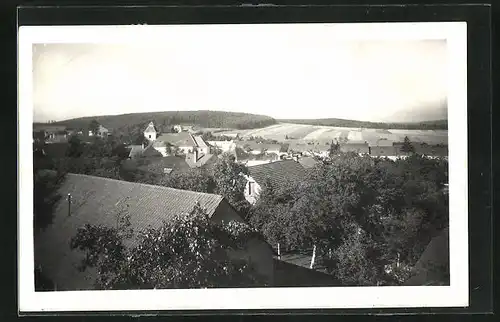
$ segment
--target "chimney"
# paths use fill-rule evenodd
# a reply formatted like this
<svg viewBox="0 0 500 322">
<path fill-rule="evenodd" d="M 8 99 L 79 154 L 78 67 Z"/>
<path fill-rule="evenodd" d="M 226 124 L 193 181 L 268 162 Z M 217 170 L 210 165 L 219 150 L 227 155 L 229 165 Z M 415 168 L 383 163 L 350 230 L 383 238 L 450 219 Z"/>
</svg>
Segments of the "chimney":
<svg viewBox="0 0 500 322">
<path fill-rule="evenodd" d="M 279 244 L 278 242 L 277 247 L 278 259 L 281 259 L 280 242 Z"/>
<path fill-rule="evenodd" d="M 71 195 L 69 192 L 67 196 L 68 204 L 68 218 L 71 214 Z"/>
</svg>

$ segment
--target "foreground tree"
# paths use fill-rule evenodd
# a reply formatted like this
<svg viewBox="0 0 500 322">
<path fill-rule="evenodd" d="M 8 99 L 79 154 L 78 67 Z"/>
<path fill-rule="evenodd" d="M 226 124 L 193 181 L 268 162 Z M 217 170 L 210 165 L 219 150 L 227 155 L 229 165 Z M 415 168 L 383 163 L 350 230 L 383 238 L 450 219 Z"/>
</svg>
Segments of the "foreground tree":
<svg viewBox="0 0 500 322">
<path fill-rule="evenodd" d="M 66 172 L 62 168 L 55 166 L 54 160 L 47 156 L 40 153 L 35 149 L 34 151 L 33 168 L 33 178 L 34 182 L 33 199 L 34 204 L 33 221 L 35 232 L 36 233 L 40 230 L 42 230 L 52 223 L 54 209 L 61 196 L 58 191 L 59 188 L 64 181 Z"/>
<path fill-rule="evenodd" d="M 158 228 L 149 228 L 139 232 L 131 231 L 129 216 L 124 209 L 117 214 L 117 227 L 88 226 L 81 227 L 71 241 L 70 248 L 82 250 L 86 254 L 79 269 L 96 268 L 98 273 L 96 289 L 122 289 L 235 287 L 265 286 L 265 282 L 248 261 L 230 255 L 242 250 L 247 239 L 255 233 L 248 225 L 232 222 L 226 225 L 213 223 L 198 205 L 188 214 L 180 214 L 169 222 L 165 222 Z M 132 247 L 125 247 L 125 241 L 131 238 L 135 240 Z"/>
<path fill-rule="evenodd" d="M 244 196 L 244 191 L 247 181 L 243 175 L 248 175 L 248 170 L 246 166 L 236 162 L 234 156 L 226 153 L 216 161 L 211 170 L 211 175 L 213 176 L 215 184 L 215 192 L 221 195 L 242 215 L 246 218 L 249 208 L 250 210 L 250 205 L 246 200 Z"/>
<path fill-rule="evenodd" d="M 412 153 L 416 152 L 415 151 L 415 149 L 413 145 L 408 137 L 409 136 L 405 136 L 403 144 L 401 147 L 401 152 Z"/>
</svg>

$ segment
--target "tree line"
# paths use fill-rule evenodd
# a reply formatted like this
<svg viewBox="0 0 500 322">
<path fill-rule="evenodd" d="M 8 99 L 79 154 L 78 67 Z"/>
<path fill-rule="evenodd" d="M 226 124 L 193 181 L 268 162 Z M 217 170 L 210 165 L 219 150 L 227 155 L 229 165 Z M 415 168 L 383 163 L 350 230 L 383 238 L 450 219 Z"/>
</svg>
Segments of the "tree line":
<svg viewBox="0 0 500 322">
<path fill-rule="evenodd" d="M 87 117 L 79 118 L 57 122 L 53 125 L 63 125 L 69 128 L 76 129 L 87 129 L 89 124 L 93 120 L 118 133 L 130 132 L 140 127 L 141 133 L 149 122 L 153 121 L 156 126 L 163 132 L 170 132 L 171 127 L 176 124 L 185 125 L 195 125 L 201 127 L 212 128 L 250 129 L 263 127 L 276 124 L 276 120 L 267 116 L 244 113 L 213 111 L 169 111 L 165 112 L 141 113 Z"/>
<path fill-rule="evenodd" d="M 389 129 L 397 129 L 420 130 L 447 130 L 448 126 L 447 120 L 440 120 L 423 122 L 401 123 L 391 122 L 393 123 L 375 122 L 371 122 L 352 120 L 332 118 L 326 118 L 324 119 L 279 119 L 278 122 L 323 126 L 343 127 L 364 128 Z"/>
</svg>

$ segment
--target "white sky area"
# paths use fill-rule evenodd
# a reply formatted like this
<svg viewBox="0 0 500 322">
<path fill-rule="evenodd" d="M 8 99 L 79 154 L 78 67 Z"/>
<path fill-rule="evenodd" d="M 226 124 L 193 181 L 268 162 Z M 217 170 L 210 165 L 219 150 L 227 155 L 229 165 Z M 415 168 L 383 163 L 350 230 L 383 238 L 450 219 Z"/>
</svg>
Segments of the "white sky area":
<svg viewBox="0 0 500 322">
<path fill-rule="evenodd" d="M 411 111 L 441 108 L 447 97 L 447 53 L 445 40 L 367 40 L 363 41 L 331 39 L 331 29 L 319 29 L 289 32 L 284 28 L 266 32 L 233 28 L 212 30 L 201 28 L 178 29 L 167 34 L 158 42 L 119 44 L 39 44 L 33 46 L 34 121 L 60 120 L 85 116 L 178 110 L 213 110 L 243 112 L 266 115 L 277 118 L 341 118 L 368 121 L 401 121 L 397 117 Z"/>
</svg>

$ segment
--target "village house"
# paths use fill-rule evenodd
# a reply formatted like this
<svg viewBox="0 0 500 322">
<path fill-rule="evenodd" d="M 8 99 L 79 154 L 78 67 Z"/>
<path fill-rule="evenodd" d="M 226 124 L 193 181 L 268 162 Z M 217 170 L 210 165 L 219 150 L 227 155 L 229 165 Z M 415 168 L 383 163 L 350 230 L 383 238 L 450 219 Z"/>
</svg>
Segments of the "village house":
<svg viewBox="0 0 500 322">
<path fill-rule="evenodd" d="M 97 131 L 96 136 L 103 138 L 104 138 L 110 135 L 110 133 L 109 129 L 106 128 L 99 124 L 99 127 Z M 90 129 L 88 132 L 88 136 L 94 136 L 94 134 Z"/>
<path fill-rule="evenodd" d="M 249 203 L 254 204 L 256 203 L 261 190 L 266 181 L 274 187 L 279 188 L 284 186 L 291 180 L 302 180 L 306 177 L 307 173 L 306 171 L 299 162 L 290 160 L 284 160 L 252 166 L 248 167 L 249 174 L 244 176 L 247 180 L 247 181 L 244 193 L 246 199 Z"/>
<path fill-rule="evenodd" d="M 187 171 L 191 168 L 184 158 L 176 156 L 168 156 L 164 157 L 160 155 L 158 158 L 149 158 L 145 160 L 144 164 L 137 167 L 137 169 L 148 173 L 152 173 L 158 175 L 169 175 L 173 173 L 182 173 Z"/>
<path fill-rule="evenodd" d="M 300 155 L 311 156 L 312 154 L 313 146 L 306 143 L 297 143 L 293 142 L 295 143 L 290 143 L 288 149 L 288 153 L 294 155 Z"/>
<path fill-rule="evenodd" d="M 329 156 L 330 152 L 330 144 L 318 144 L 313 146 L 312 153 L 315 156 L 325 158 Z"/>
<path fill-rule="evenodd" d="M 429 157 L 448 157 L 448 146 L 443 144 L 429 144 L 422 142 L 411 142 L 411 144 L 414 148 L 415 153 Z M 402 151 L 403 142 L 394 142 L 393 146 L 394 146 L 397 156 L 406 156 L 410 153 Z"/>
<path fill-rule="evenodd" d="M 159 136 L 153 143 L 153 147 L 163 155 L 165 156 L 169 154 L 168 152 L 169 148 L 172 149 L 178 149 L 180 153 L 186 154 L 193 153 L 196 149 L 201 154 L 208 154 L 209 147 L 205 143 L 201 137 L 197 136 L 196 137 L 190 133 L 186 132 L 181 132 L 179 133 L 164 133 Z"/>
<path fill-rule="evenodd" d="M 263 154 L 274 154 L 278 156 L 280 155 L 281 145 L 282 144 L 276 144 L 258 143 L 254 141 L 247 141 L 243 142 L 238 142 L 237 145 L 239 147 L 246 151 L 250 154 L 256 155 Z"/>
<path fill-rule="evenodd" d="M 208 144 L 213 148 L 217 148 L 221 150 L 223 152 L 227 152 L 234 151 L 236 147 L 236 145 L 234 141 L 232 140 L 228 141 L 207 141 Z M 213 151 L 210 153 L 214 153 Z"/>
<path fill-rule="evenodd" d="M 353 152 L 362 155 L 371 153 L 370 152 L 369 146 L 367 142 L 349 142 L 347 143 L 340 144 L 340 151 L 345 153 L 349 152 Z"/>
<path fill-rule="evenodd" d="M 390 159 L 394 159 L 397 158 L 397 153 L 396 149 L 393 145 L 393 141 L 385 140 L 378 140 L 378 141 L 374 143 L 375 144 L 369 146 L 369 152 L 370 156 L 375 157 L 385 157 Z"/>
<path fill-rule="evenodd" d="M 153 122 L 150 122 L 144 131 L 144 136 L 147 140 L 151 141 L 155 141 L 157 137 L 157 130 L 155 127 Z"/>
<path fill-rule="evenodd" d="M 244 223 L 244 221 L 232 206 L 220 195 L 196 192 L 98 177 L 69 173 L 58 191 L 62 197 L 55 208 L 52 224 L 35 235 L 35 266 L 53 283 L 56 290 L 91 290 L 97 275 L 95 270 L 79 271 L 78 266 L 85 255 L 80 250 L 71 250 L 69 246 L 71 238 L 76 235 L 78 229 L 86 224 L 108 227 L 116 227 L 118 209 L 126 208 L 130 219 L 131 227 L 136 232 L 148 227 L 157 227 L 164 221 L 168 221 L 177 215 L 190 212 L 198 201 L 211 220 L 218 223 L 235 221 Z M 269 283 L 273 285 L 274 273 L 273 250 L 261 237 L 253 237 L 248 240 L 244 251 L 230 251 L 229 255 L 234 258 L 247 258 L 254 264 L 258 272 L 267 278 Z"/>
</svg>

